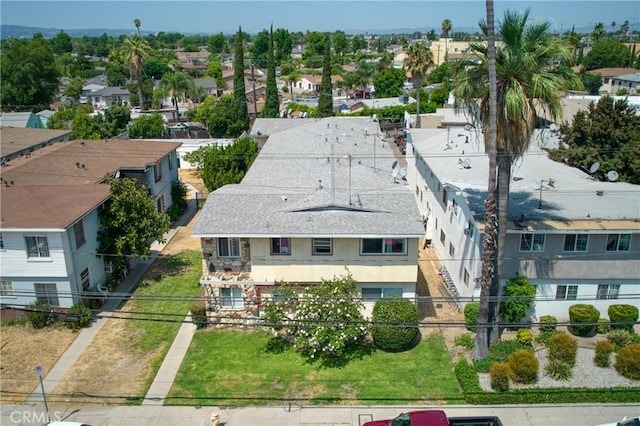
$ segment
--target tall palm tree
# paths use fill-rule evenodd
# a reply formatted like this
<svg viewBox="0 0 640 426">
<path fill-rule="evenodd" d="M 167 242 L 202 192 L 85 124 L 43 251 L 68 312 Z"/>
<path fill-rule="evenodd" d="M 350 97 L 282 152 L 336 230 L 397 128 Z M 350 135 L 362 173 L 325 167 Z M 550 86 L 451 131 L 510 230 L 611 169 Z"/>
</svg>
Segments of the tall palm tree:
<svg viewBox="0 0 640 426">
<path fill-rule="evenodd" d="M 181 99 L 186 99 L 186 96 L 194 92 L 194 83 L 191 77 L 184 73 L 178 72 L 172 73 L 165 73 L 162 78 L 159 86 L 161 94 L 165 97 L 170 96 L 175 107 L 175 119 L 179 120 L 180 117 L 179 112 L 179 103 Z"/>
<path fill-rule="evenodd" d="M 144 62 L 149 57 L 151 49 L 146 40 L 138 35 L 125 39 L 123 43 L 123 52 L 124 62 L 129 65 L 130 74 L 135 75 L 137 79 L 139 103 L 140 108 L 144 108 L 144 102 L 142 86 L 143 85 L 142 72 L 144 68 Z"/>
<path fill-rule="evenodd" d="M 359 78 L 359 84 L 362 89 L 364 98 L 368 87 L 375 70 L 373 63 L 363 60 L 359 62 L 358 67 L 356 71 Z"/>
<path fill-rule="evenodd" d="M 563 68 L 554 66 L 557 60 L 570 58 L 571 53 L 569 48 L 553 39 L 549 34 L 550 22 L 528 23 L 529 13 L 529 8 L 522 14 L 507 10 L 497 30 L 502 42 L 496 49 L 496 129 L 490 128 L 490 93 L 487 87 L 488 67 L 488 45 L 477 43 L 470 45 L 470 54 L 484 58 L 480 64 L 468 66 L 467 72 L 458 74 L 454 82 L 454 90 L 457 102 L 478 102 L 480 115 L 485 134 L 495 131 L 497 144 L 498 216 L 497 255 L 495 265 L 496 280 L 491 296 L 496 298 L 500 295 L 508 214 L 509 191 L 512 164 L 527 150 L 535 125 L 536 107 L 542 108 L 549 119 L 557 121 L 562 115 L 560 93 L 574 85 L 581 87 L 579 77 Z M 499 306 L 499 302 L 492 304 L 489 315 L 498 318 Z M 495 343 L 499 337 L 494 326 L 489 337 Z M 481 21 L 480 26 L 484 34 L 488 37 L 488 24 Z"/>
<path fill-rule="evenodd" d="M 597 22 L 599 23 L 596 23 L 593 29 L 592 33 L 595 40 L 597 42 L 604 32 L 604 24 L 601 22 Z"/>
<path fill-rule="evenodd" d="M 441 25 L 442 31 L 442 35 L 445 39 L 445 62 L 447 61 L 448 55 L 448 51 L 447 40 L 449 36 L 449 34 L 452 29 L 452 22 L 450 19 L 446 19 L 442 21 Z"/>
<path fill-rule="evenodd" d="M 291 88 L 290 92 L 291 100 L 293 100 L 294 91 L 293 90 L 296 83 L 300 80 L 301 74 L 299 70 L 295 69 L 288 74 L 287 79 L 286 79 L 289 84 Z"/>
<path fill-rule="evenodd" d="M 141 23 L 140 19 L 134 19 L 134 24 L 137 29 L 138 33 L 139 37 L 140 35 L 140 29 Z"/>
<path fill-rule="evenodd" d="M 427 74 L 430 68 L 435 65 L 432 52 L 424 43 L 416 43 L 410 47 L 406 58 L 404 64 L 411 75 L 412 80 L 417 84 L 417 100 L 416 111 L 417 115 L 416 122 L 416 127 L 421 128 L 420 103 L 420 99 L 423 83 L 423 79 Z"/>
</svg>

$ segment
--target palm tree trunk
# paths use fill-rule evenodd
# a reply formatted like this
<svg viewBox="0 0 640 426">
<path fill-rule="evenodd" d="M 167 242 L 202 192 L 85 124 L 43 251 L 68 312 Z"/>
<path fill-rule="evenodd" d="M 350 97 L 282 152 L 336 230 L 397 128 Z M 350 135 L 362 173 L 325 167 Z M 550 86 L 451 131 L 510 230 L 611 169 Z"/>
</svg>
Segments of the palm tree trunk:
<svg viewBox="0 0 640 426">
<path fill-rule="evenodd" d="M 490 291 L 496 268 L 496 259 L 499 254 L 497 250 L 497 204 L 496 200 L 497 182 L 497 103 L 496 65 L 494 11 L 493 0 L 486 0 L 489 78 L 489 122 L 485 129 L 485 139 L 487 136 L 486 131 L 487 127 L 489 131 L 489 176 L 487 198 L 485 202 L 485 225 L 482 249 L 481 284 L 480 302 L 477 331 L 472 357 L 476 359 L 483 359 L 489 355 L 490 329 L 488 325 L 493 319 L 490 314 L 492 310 L 490 304 Z"/>
<path fill-rule="evenodd" d="M 139 104 L 140 109 L 143 110 L 144 108 L 143 90 L 142 87 L 142 72 L 140 71 L 137 76 Z"/>
</svg>

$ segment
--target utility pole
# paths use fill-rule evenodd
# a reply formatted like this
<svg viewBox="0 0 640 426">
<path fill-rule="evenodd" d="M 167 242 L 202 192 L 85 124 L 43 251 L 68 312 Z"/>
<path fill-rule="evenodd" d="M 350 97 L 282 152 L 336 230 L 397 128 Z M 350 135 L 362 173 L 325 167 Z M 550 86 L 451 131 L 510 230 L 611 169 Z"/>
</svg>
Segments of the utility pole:
<svg viewBox="0 0 640 426">
<path fill-rule="evenodd" d="M 258 117 L 257 105 L 256 92 L 255 85 L 254 64 L 253 60 L 252 62 L 251 60 L 251 68 L 252 88 L 253 95 L 254 115 L 255 113 L 254 119 Z"/>
</svg>

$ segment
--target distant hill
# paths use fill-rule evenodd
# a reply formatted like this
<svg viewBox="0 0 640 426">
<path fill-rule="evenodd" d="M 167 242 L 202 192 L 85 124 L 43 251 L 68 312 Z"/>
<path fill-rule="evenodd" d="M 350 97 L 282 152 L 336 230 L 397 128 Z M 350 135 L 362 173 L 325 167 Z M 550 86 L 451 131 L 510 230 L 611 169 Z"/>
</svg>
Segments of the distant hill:
<svg viewBox="0 0 640 426">
<path fill-rule="evenodd" d="M 54 38 L 59 32 L 63 30 L 72 37 L 81 37 L 85 36 L 96 37 L 100 36 L 104 33 L 110 36 L 117 37 L 123 34 L 128 35 L 136 33 L 136 29 L 70 29 L 33 27 L 17 25 L 10 25 L 2 24 L 0 27 L 0 38 L 5 39 L 10 37 L 19 38 L 32 38 L 36 33 L 40 33 L 46 38 Z M 153 32 L 147 31 L 141 31 L 141 34 L 150 34 Z"/>
</svg>

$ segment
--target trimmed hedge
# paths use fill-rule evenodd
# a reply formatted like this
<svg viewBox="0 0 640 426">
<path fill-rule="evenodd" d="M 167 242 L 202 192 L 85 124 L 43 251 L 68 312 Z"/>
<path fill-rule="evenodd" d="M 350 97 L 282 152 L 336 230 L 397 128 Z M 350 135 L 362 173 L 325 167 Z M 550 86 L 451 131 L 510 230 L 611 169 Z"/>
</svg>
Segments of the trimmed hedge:
<svg viewBox="0 0 640 426">
<path fill-rule="evenodd" d="M 569 314 L 571 325 L 568 329 L 574 334 L 580 336 L 587 336 L 595 334 L 596 328 L 600 313 L 593 305 L 587 304 L 577 304 L 569 307 Z M 582 323 L 586 324 L 588 325 L 578 325 Z"/>
<path fill-rule="evenodd" d="M 596 343 L 595 350 L 594 364 L 599 367 L 609 367 L 611 363 L 610 356 L 614 349 L 614 345 L 607 341 L 601 340 Z"/>
<path fill-rule="evenodd" d="M 640 344 L 632 344 L 627 346 L 626 346 L 619 351 L 616 357 L 616 361 L 614 367 L 618 373 L 625 377 L 635 380 L 640 380 Z"/>
<path fill-rule="evenodd" d="M 510 367 L 508 363 L 503 363 L 497 362 L 491 365 L 490 370 L 491 387 L 495 390 L 500 392 L 504 392 L 509 390 L 509 385 L 511 373 Z"/>
<path fill-rule="evenodd" d="M 556 330 L 557 325 L 558 321 L 556 317 L 551 315 L 543 315 L 545 316 L 541 316 L 539 320 L 540 324 L 539 329 L 541 332 L 548 331 L 552 331 Z"/>
<path fill-rule="evenodd" d="M 477 331 L 477 325 L 479 314 L 479 302 L 470 302 L 465 305 L 464 310 L 466 328 L 470 331 L 475 332 Z"/>
<path fill-rule="evenodd" d="M 377 300 L 374 306 L 372 314 L 372 320 L 376 325 L 371 332 L 375 346 L 380 349 L 387 351 L 402 351 L 410 348 L 415 343 L 419 333 L 418 324 L 419 321 L 417 309 L 414 303 L 409 300 L 392 296 L 382 298 Z"/>
<path fill-rule="evenodd" d="M 629 323 L 637 321 L 639 316 L 639 311 L 637 307 L 632 305 L 626 304 L 615 304 L 609 306 L 608 311 L 609 318 L 612 323 L 620 322 L 624 322 Z M 630 332 L 633 332 L 633 324 L 620 325 L 612 324 L 610 328 L 617 329 L 624 329 Z"/>
<path fill-rule="evenodd" d="M 512 378 L 514 382 L 527 384 L 536 382 L 539 368 L 539 363 L 533 351 L 529 349 L 520 349 L 509 356 L 508 363 L 512 373 Z"/>
<path fill-rule="evenodd" d="M 550 338 L 548 345 L 548 355 L 550 359 L 561 361 L 573 367 L 575 363 L 577 351 L 577 340 L 564 333 L 558 333 Z"/>
<path fill-rule="evenodd" d="M 192 302 L 190 309 L 192 322 L 196 325 L 197 329 L 201 329 L 206 328 L 208 324 L 206 308 L 206 304 L 204 300 L 196 300 Z"/>
<path fill-rule="evenodd" d="M 472 404 L 480 405 L 501 404 L 552 404 L 565 403 L 569 404 L 580 403 L 640 403 L 640 386 L 632 387 L 588 388 L 537 388 L 510 390 L 506 392 L 485 392 L 480 385 L 478 376 L 473 366 L 464 358 L 460 358 L 456 364 L 454 370 L 459 383 L 464 393 L 466 402 Z"/>
</svg>

